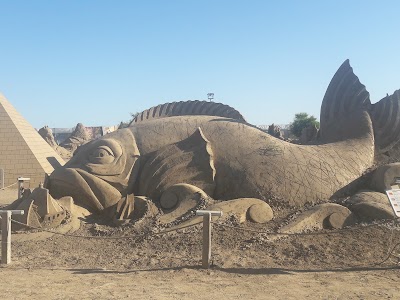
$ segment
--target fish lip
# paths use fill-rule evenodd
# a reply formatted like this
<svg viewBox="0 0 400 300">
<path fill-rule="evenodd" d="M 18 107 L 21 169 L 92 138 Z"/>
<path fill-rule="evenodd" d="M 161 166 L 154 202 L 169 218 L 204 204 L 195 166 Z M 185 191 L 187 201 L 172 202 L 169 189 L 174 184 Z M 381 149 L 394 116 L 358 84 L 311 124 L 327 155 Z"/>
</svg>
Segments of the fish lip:
<svg viewBox="0 0 400 300">
<path fill-rule="evenodd" d="M 121 198 L 121 193 L 105 181 L 87 172 L 80 169 L 70 168 L 61 168 L 54 171 L 50 176 L 50 194 L 55 198 L 60 198 L 64 196 L 71 196 L 74 200 L 99 212 L 103 210 L 111 204 Z M 107 189 L 112 191 L 110 193 L 112 197 L 112 201 L 108 201 L 106 193 L 102 193 Z M 95 184 L 95 189 L 92 189 L 88 181 L 90 181 Z"/>
</svg>

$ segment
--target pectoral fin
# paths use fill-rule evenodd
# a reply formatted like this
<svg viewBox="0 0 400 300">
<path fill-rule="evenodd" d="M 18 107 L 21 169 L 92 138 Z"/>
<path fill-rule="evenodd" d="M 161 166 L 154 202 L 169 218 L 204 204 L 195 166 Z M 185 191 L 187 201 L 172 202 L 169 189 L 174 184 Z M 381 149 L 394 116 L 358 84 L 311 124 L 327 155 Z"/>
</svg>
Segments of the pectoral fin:
<svg viewBox="0 0 400 300">
<path fill-rule="evenodd" d="M 180 183 L 191 184 L 203 190 L 209 195 L 213 195 L 215 187 L 215 171 L 213 159 L 213 155 L 210 143 L 205 137 L 200 128 L 195 133 L 186 139 L 174 144 L 168 145 L 155 152 L 150 153 L 142 169 L 139 181 L 138 194 L 147 196 L 154 200 L 158 200 L 162 192 L 172 185 Z"/>
</svg>

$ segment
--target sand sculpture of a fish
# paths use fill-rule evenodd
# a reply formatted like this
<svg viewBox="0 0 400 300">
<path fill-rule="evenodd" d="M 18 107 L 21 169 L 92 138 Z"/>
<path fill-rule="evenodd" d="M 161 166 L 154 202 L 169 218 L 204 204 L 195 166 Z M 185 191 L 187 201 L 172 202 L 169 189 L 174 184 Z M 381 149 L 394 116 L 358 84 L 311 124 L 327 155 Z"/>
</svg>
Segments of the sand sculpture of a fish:
<svg viewBox="0 0 400 300">
<path fill-rule="evenodd" d="M 247 197 L 268 200 L 269 196 L 276 195 L 282 206 L 301 207 L 306 203 L 329 198 L 341 189 L 362 175 L 364 171 L 372 165 L 376 154 L 387 150 L 400 140 L 399 106 L 400 96 L 399 90 L 375 104 L 371 104 L 368 92 L 354 73 L 347 59 L 333 77 L 322 102 L 318 142 L 313 145 L 297 145 L 276 138 L 247 123 L 240 113 L 227 105 L 202 101 L 168 103 L 151 108 L 138 115 L 127 128 L 121 129 L 80 147 L 69 162 L 51 174 L 49 184 L 51 194 L 56 197 L 71 196 L 79 203 L 97 212 L 116 205 L 121 198 L 131 194 L 149 197 L 155 204 L 170 187 L 181 183 L 193 185 L 215 199 L 226 200 Z"/>
</svg>

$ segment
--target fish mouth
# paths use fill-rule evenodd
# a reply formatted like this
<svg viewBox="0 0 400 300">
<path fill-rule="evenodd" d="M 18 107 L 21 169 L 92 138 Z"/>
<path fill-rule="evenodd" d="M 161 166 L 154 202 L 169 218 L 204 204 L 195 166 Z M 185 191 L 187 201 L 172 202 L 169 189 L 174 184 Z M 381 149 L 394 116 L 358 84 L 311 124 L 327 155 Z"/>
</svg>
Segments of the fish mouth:
<svg viewBox="0 0 400 300">
<path fill-rule="evenodd" d="M 49 182 L 49 190 L 51 195 L 56 199 L 66 196 L 71 196 L 77 204 L 80 204 L 88 208 L 99 212 L 104 210 L 104 209 L 113 205 L 121 199 L 121 193 L 115 188 L 105 181 L 81 169 L 67 168 L 58 168 L 50 175 Z"/>
</svg>

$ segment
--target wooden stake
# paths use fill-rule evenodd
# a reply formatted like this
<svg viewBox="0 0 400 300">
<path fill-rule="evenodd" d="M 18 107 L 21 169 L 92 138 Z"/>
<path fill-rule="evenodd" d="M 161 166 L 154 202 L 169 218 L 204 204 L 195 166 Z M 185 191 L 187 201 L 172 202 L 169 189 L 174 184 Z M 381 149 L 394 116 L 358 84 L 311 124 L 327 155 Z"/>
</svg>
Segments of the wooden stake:
<svg viewBox="0 0 400 300">
<path fill-rule="evenodd" d="M 22 215 L 24 214 L 24 210 L 0 210 L 1 222 L 2 239 L 1 244 L 1 264 L 9 264 L 11 261 L 11 215 L 14 214 Z"/>
<path fill-rule="evenodd" d="M 202 264 L 203 268 L 207 268 L 207 270 L 210 266 L 211 252 L 211 213 L 208 213 L 203 215 L 203 245 L 202 260 Z"/>
<path fill-rule="evenodd" d="M 210 267 L 211 251 L 211 217 L 214 216 L 222 216 L 222 211 L 213 211 L 201 210 L 197 210 L 195 215 L 202 216 L 203 216 L 203 240 L 202 261 L 202 267 L 207 269 Z"/>
<path fill-rule="evenodd" d="M 2 221 L 1 219 L 2 240 L 2 250 L 1 263 L 4 264 L 9 264 L 11 261 L 11 211 L 4 211 L 1 213 Z"/>
</svg>

